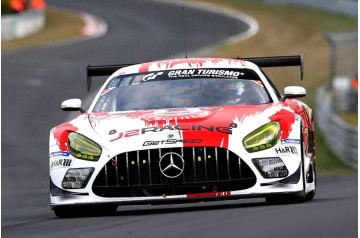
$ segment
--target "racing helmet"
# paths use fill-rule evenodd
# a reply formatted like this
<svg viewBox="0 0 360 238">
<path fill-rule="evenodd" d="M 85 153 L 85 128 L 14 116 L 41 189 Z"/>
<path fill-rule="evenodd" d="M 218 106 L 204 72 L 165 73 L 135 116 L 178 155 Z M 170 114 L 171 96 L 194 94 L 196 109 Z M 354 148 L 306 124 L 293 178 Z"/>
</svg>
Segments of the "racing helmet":
<svg viewBox="0 0 360 238">
<path fill-rule="evenodd" d="M 222 99 L 222 103 L 225 104 L 234 104 L 238 103 L 242 100 L 243 94 L 245 91 L 245 87 L 244 83 L 239 80 L 230 80 L 230 81 L 225 83 L 224 86 L 223 90 L 220 90 L 223 92 Z"/>
</svg>

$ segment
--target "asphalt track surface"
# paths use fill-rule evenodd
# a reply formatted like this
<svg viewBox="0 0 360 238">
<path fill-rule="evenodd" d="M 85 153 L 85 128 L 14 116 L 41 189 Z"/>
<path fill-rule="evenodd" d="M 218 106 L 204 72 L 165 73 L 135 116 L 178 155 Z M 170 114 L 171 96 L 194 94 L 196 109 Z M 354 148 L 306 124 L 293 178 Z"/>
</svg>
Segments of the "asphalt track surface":
<svg viewBox="0 0 360 238">
<path fill-rule="evenodd" d="M 268 206 L 264 203 L 264 199 L 253 199 L 176 205 L 119 207 L 116 216 L 58 219 L 49 208 L 48 136 L 50 128 L 64 121 L 68 114 L 59 110 L 61 101 L 75 97 L 83 98 L 87 95 L 84 65 L 89 64 L 107 64 L 135 62 L 164 58 L 184 51 L 182 24 L 182 9 L 178 6 L 136 0 L 104 1 L 61 1 L 47 0 L 49 5 L 64 7 L 90 13 L 99 16 L 108 23 L 108 33 L 103 37 L 72 44 L 66 44 L 2 53 L 2 75 L 1 108 L 2 112 L 1 179 L 1 215 L 2 237 L 178 237 L 322 237 L 357 237 L 358 183 L 356 175 L 334 176 L 319 176 L 317 194 L 311 202 L 299 204 Z M 186 15 L 189 23 L 187 29 L 189 51 L 213 44 L 247 29 L 247 25 L 224 16 L 187 8 Z"/>
</svg>

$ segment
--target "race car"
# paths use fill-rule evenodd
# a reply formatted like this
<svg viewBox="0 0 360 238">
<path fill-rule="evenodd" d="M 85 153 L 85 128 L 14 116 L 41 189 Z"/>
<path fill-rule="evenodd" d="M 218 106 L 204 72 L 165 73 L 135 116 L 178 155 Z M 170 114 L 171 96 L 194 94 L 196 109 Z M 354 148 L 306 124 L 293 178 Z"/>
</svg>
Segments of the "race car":
<svg viewBox="0 0 360 238">
<path fill-rule="evenodd" d="M 306 95 L 306 90 L 299 86 L 287 86 L 282 96 L 267 75 L 262 71 L 263 67 L 299 66 L 303 77 L 303 55 L 228 59 L 224 58 L 192 58 L 164 60 L 130 65 L 87 66 L 87 82 L 89 91 L 93 76 L 109 75 L 89 107 L 85 110 L 80 99 L 69 99 L 60 104 L 63 111 L 78 111 L 79 115 L 74 119 L 57 126 L 50 130 L 49 148 L 50 192 L 51 208 L 58 217 L 110 214 L 116 212 L 119 205 L 143 204 L 161 204 L 263 197 L 267 203 L 291 203 L 312 200 L 316 190 L 316 172 L 314 126 L 312 111 L 306 104 L 296 99 Z"/>
</svg>

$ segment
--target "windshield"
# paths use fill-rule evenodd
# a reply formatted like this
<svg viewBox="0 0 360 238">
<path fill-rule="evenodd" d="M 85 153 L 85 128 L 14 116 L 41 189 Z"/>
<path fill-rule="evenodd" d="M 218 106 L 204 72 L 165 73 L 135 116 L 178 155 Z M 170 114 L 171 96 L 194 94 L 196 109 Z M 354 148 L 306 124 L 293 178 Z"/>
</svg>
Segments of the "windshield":
<svg viewBox="0 0 360 238">
<path fill-rule="evenodd" d="M 124 75 L 113 78 L 107 85 L 94 107 L 94 112 L 109 112 L 135 110 L 174 108 L 195 107 L 220 106 L 225 105 L 239 105 L 262 104 L 272 102 L 258 75 L 254 71 L 247 69 L 186 69 L 184 70 L 169 70 L 140 74 Z"/>
</svg>

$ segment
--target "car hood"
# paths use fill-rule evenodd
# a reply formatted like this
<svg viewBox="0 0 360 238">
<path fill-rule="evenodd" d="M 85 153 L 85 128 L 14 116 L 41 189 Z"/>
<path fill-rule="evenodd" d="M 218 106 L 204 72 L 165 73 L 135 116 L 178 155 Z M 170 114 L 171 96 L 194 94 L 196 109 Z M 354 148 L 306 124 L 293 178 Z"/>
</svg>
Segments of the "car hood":
<svg viewBox="0 0 360 238">
<path fill-rule="evenodd" d="M 133 111 L 117 113 L 91 113 L 88 118 L 91 125 L 97 134 L 107 141 L 111 143 L 125 142 L 147 146 L 174 144 L 181 144 L 181 146 L 208 146 L 227 147 L 231 136 L 244 137 L 253 130 L 265 123 L 278 118 L 283 118 L 284 110 L 287 115 L 291 114 L 290 118 L 295 118 L 289 109 L 280 104 L 265 104 L 261 105 L 212 107 L 196 108 L 179 108 L 139 111 Z"/>
</svg>

